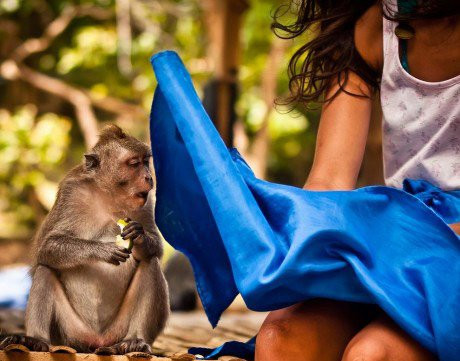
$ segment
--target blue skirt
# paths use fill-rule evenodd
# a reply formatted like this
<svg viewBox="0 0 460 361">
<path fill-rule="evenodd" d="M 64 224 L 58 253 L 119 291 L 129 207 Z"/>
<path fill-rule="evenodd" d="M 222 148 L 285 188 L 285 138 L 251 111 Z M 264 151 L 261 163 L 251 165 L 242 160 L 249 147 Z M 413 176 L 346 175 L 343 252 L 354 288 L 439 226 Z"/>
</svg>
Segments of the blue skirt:
<svg viewBox="0 0 460 361">
<path fill-rule="evenodd" d="M 460 350 L 460 239 L 447 224 L 460 221 L 460 191 L 445 192 L 422 180 L 406 180 L 404 190 L 381 186 L 366 187 L 350 191 L 310 191 L 257 179 L 249 167 L 235 149 L 227 149 L 203 108 L 186 69 L 177 54 L 167 51 L 152 57 L 152 63 L 158 82 L 153 102 L 150 123 L 152 148 L 157 181 L 156 221 L 166 240 L 189 257 L 193 267 L 199 294 L 210 323 L 215 327 L 221 315 L 239 292 L 249 308 L 256 311 L 274 310 L 313 298 L 324 298 L 377 305 L 411 336 L 444 361 L 459 361 Z M 254 341 L 247 344 L 231 343 L 207 353 L 208 357 L 231 353 L 240 357 L 250 357 L 254 349 Z"/>
</svg>

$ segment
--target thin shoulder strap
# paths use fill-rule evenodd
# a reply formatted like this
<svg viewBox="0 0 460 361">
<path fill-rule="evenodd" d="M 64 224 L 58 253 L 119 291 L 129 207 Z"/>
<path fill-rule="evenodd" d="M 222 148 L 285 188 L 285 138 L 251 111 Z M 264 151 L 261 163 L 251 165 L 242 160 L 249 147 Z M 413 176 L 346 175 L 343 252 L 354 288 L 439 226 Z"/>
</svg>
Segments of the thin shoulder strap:
<svg viewBox="0 0 460 361">
<path fill-rule="evenodd" d="M 410 69 L 409 67 L 407 51 L 408 46 L 407 42 L 409 41 L 406 39 L 401 39 L 400 38 L 399 43 L 401 47 L 401 54 L 400 58 L 402 67 L 409 73 L 410 73 Z M 416 4 L 416 0 L 398 0 L 398 11 L 402 14 L 406 14 L 412 12 Z"/>
</svg>

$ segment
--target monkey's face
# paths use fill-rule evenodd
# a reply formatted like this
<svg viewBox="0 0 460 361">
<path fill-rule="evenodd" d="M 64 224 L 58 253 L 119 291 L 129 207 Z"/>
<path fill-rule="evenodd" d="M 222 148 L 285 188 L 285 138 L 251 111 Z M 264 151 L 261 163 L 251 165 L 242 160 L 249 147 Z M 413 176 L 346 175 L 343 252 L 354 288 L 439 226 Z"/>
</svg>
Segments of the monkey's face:
<svg viewBox="0 0 460 361">
<path fill-rule="evenodd" d="M 125 138 L 125 143 L 129 139 L 129 146 L 120 146 L 120 144 L 109 144 L 102 149 L 96 154 L 86 155 L 86 165 L 87 169 L 92 169 L 93 174 L 93 178 L 99 188 L 103 191 L 107 198 L 107 202 L 111 207 L 113 212 L 127 214 L 144 206 L 147 201 L 149 193 L 153 188 L 153 179 L 150 164 L 151 153 L 149 148 L 145 144 L 131 137 L 128 139 Z M 93 156 L 97 158 L 94 167 L 90 164 Z"/>
<path fill-rule="evenodd" d="M 153 180 L 150 165 L 151 153 L 147 150 L 142 152 L 138 152 L 126 151 L 119 155 L 118 161 L 110 166 L 115 167 L 115 176 L 112 180 L 115 192 L 112 194 L 115 205 L 120 211 L 124 211 L 134 210 L 144 206 L 147 200 L 149 193 L 153 188 Z"/>
</svg>

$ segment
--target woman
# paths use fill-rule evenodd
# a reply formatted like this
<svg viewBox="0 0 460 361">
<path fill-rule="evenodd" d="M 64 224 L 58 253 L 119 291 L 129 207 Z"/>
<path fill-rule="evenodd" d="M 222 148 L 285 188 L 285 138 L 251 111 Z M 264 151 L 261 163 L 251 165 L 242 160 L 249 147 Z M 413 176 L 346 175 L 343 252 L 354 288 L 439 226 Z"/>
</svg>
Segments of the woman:
<svg viewBox="0 0 460 361">
<path fill-rule="evenodd" d="M 370 120 L 372 97 L 380 93 L 383 112 L 383 146 L 385 179 L 386 185 L 401 188 L 404 178 L 424 179 L 445 190 L 460 189 L 460 5 L 458 1 L 444 0 L 421 0 L 400 2 L 399 7 L 389 2 L 354 0 L 329 1 L 321 0 L 302 0 L 299 5 L 297 17 L 292 25 L 284 25 L 275 20 L 274 28 L 283 32 L 285 37 L 294 38 L 313 28 L 317 29 L 314 37 L 296 52 L 290 63 L 290 77 L 291 101 L 306 102 L 324 99 L 313 166 L 304 188 L 312 190 L 345 190 L 354 188 L 363 157 Z M 317 299 L 272 312 L 267 317 L 257 337 L 256 361 L 306 360 L 319 361 L 357 360 L 431 361 L 437 358 L 409 336 L 381 311 L 357 304 Z M 452 224 L 452 228 L 460 234 L 459 224 Z"/>
</svg>

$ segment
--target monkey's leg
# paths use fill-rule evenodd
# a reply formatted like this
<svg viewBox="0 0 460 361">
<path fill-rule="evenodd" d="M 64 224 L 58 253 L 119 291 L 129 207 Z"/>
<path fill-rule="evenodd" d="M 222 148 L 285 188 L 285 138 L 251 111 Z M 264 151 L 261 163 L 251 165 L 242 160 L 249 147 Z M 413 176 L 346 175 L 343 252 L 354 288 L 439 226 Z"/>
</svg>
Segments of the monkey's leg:
<svg viewBox="0 0 460 361">
<path fill-rule="evenodd" d="M 105 333 L 106 337 L 114 335 L 117 330 L 127 327 L 127 332 L 122 337 L 122 341 L 109 347 L 103 347 L 97 350 L 96 353 L 103 354 L 123 354 L 131 352 L 142 352 L 151 353 L 151 344 L 164 327 L 169 313 L 169 300 L 166 281 L 161 270 L 158 258 L 154 257 L 148 262 L 140 262 L 116 319 Z"/>
<path fill-rule="evenodd" d="M 51 341 L 51 326 L 53 315 L 54 300 L 52 283 L 54 275 L 50 269 L 40 265 L 35 268 L 33 275 L 33 280 L 26 309 L 25 322 L 26 332 L 27 336 L 43 340 L 50 344 Z"/>
<path fill-rule="evenodd" d="M 53 270 L 45 266 L 39 265 L 34 272 L 32 285 L 27 306 L 25 324 L 27 337 L 35 339 L 41 339 L 49 343 L 56 343 L 70 345 L 82 351 L 88 351 L 93 343 L 94 348 L 100 346 L 101 338 L 88 328 L 75 312 L 70 304 L 60 281 Z M 51 327 L 53 320 L 54 320 L 58 329 Z"/>
<path fill-rule="evenodd" d="M 165 326 L 169 313 L 169 299 L 166 281 L 162 272 L 159 259 L 154 256 L 147 265 L 143 276 L 145 277 L 142 282 L 137 305 L 132 316 L 132 321 L 125 339 L 130 339 L 139 338 L 144 340 L 150 345 Z"/>
</svg>

